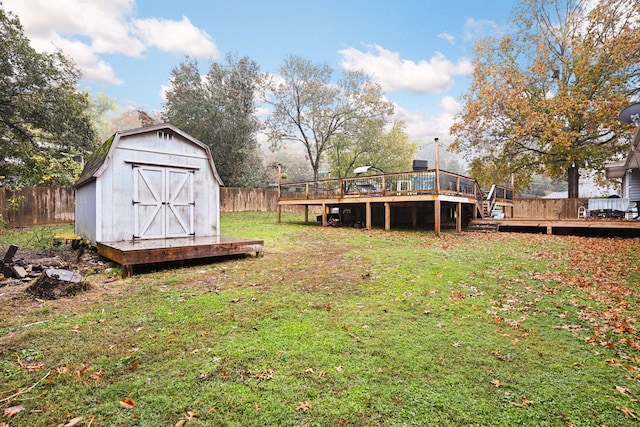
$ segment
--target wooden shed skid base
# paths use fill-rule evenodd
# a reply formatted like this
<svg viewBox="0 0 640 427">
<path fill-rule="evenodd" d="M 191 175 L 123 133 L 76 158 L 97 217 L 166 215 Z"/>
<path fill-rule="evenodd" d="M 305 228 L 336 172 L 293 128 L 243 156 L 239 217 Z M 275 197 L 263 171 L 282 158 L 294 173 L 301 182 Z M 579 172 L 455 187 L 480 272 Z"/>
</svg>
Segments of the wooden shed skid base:
<svg viewBox="0 0 640 427">
<path fill-rule="evenodd" d="M 260 240 L 246 239 L 222 236 L 216 236 L 134 240 L 112 242 L 97 242 L 98 254 L 122 265 L 122 277 L 125 278 L 133 275 L 133 266 L 138 265 L 174 261 L 208 258 L 222 256 L 255 253 L 256 257 L 262 256 L 264 251 L 264 241 Z"/>
</svg>

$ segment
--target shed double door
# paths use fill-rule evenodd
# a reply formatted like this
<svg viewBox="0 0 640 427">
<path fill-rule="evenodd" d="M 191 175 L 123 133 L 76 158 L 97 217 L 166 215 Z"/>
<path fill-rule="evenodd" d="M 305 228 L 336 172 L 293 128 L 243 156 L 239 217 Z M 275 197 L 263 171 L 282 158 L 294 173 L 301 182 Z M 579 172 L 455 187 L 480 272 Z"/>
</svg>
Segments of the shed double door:
<svg viewBox="0 0 640 427">
<path fill-rule="evenodd" d="M 195 205 L 193 184 L 194 170 L 154 166 L 133 166 L 133 173 L 134 239 L 151 239 L 194 236 Z"/>
</svg>

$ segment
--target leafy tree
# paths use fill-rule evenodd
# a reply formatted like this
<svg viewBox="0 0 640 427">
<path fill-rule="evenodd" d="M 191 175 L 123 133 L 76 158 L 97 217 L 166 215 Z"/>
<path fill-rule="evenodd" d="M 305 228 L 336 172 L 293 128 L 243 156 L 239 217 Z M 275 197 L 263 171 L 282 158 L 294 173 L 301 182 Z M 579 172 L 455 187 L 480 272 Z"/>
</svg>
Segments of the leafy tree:
<svg viewBox="0 0 640 427">
<path fill-rule="evenodd" d="M 209 146 L 218 171 L 225 185 L 251 187 L 265 185 L 266 175 L 258 149 L 256 137 L 260 124 L 255 114 L 256 108 L 255 99 L 260 90 L 263 80 L 258 65 L 247 57 L 237 58 L 229 53 L 226 57 L 226 64 L 211 63 L 208 73 L 204 77 L 200 75 L 197 60 L 188 58 L 171 71 L 172 87 L 166 94 L 167 100 L 163 112 L 165 120 L 180 128 Z"/>
<path fill-rule="evenodd" d="M 266 101 L 273 109 L 270 117 L 266 122 L 266 130 L 273 149 L 277 149 L 291 141 L 302 144 L 314 173 L 314 180 L 318 179 L 319 171 L 325 152 L 338 142 L 338 137 L 343 138 L 342 142 L 349 140 L 356 141 L 358 134 L 367 133 L 363 127 L 370 126 L 372 121 L 383 121 L 393 113 L 393 104 L 383 98 L 380 86 L 358 72 L 347 72 L 337 83 L 332 81 L 332 69 L 327 65 L 314 64 L 310 61 L 296 56 L 288 56 L 280 70 L 282 80 L 272 84 L 266 97 Z"/>
<path fill-rule="evenodd" d="M 515 31 L 500 38 L 488 38 L 477 43 L 475 50 L 473 84 L 464 98 L 464 109 L 451 130 L 456 139 L 453 146 L 473 159 L 471 169 L 476 173 L 484 169 L 483 176 L 475 175 L 484 182 L 490 178 L 486 172 L 491 170 L 494 182 L 506 181 L 513 172 L 520 186 L 527 186 L 533 174 L 542 172 L 555 179 L 567 179 L 570 198 L 578 197 L 579 168 L 603 169 L 603 164 L 627 150 L 630 136 L 629 127 L 621 125 L 617 119 L 619 112 L 637 96 L 640 88 L 640 2 L 624 0 L 600 0 L 596 2 L 583 0 L 521 0 L 514 16 Z"/>
<path fill-rule="evenodd" d="M 153 112 L 149 113 L 143 110 L 137 109 L 130 109 L 125 111 L 121 114 L 109 120 L 109 136 L 117 131 L 122 130 L 134 129 L 155 124 L 160 124 L 164 121 L 157 112 Z"/>
<path fill-rule="evenodd" d="M 106 140 L 113 132 L 110 127 L 110 124 L 106 116 L 110 111 L 115 111 L 117 108 L 117 104 L 115 100 L 109 96 L 100 92 L 95 95 L 91 96 L 89 101 L 90 103 L 88 112 L 92 122 L 96 135 L 96 143 L 99 144 Z"/>
<path fill-rule="evenodd" d="M 21 186 L 46 183 L 57 184 L 69 184 L 75 180 L 69 159 L 79 160 L 91 149 L 95 135 L 87 109 L 89 105 L 88 94 L 76 91 L 79 74 L 72 62 L 59 51 L 51 54 L 36 52 L 31 46 L 17 17 L 3 9 L 0 4 L 0 88 L 0 136 L 3 140 L 0 146 L 0 176 L 10 177 L 14 184 Z"/>
<path fill-rule="evenodd" d="M 328 152 L 328 159 L 332 177 L 340 178 L 350 176 L 356 167 L 370 165 L 375 166 L 389 173 L 411 170 L 413 160 L 417 151 L 417 146 L 416 142 L 410 142 L 409 137 L 404 130 L 404 122 L 395 122 L 389 131 L 384 132 L 384 121 L 378 120 L 374 121 L 370 120 L 363 126 L 358 127 L 360 132 L 352 137 L 346 134 L 337 135 L 331 148 Z"/>
</svg>

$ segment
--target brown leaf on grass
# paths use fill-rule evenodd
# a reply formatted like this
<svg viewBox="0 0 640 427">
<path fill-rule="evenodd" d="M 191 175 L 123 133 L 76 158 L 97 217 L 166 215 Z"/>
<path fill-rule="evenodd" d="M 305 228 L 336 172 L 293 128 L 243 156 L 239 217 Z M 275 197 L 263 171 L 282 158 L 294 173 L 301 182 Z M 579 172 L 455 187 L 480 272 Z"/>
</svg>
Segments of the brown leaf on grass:
<svg viewBox="0 0 640 427">
<path fill-rule="evenodd" d="M 636 419 L 638 418 L 634 410 L 631 409 L 626 407 L 621 407 L 623 408 L 618 407 L 619 410 L 622 411 L 625 416 L 625 417 L 630 418 Z"/>
<path fill-rule="evenodd" d="M 629 392 L 631 391 L 627 388 L 619 386 L 616 385 L 615 387 L 616 391 L 617 391 L 624 394 Z"/>
<path fill-rule="evenodd" d="M 186 420 L 182 419 L 178 421 L 174 426 L 175 427 L 180 427 L 184 426 L 184 425 L 186 422 Z"/>
<path fill-rule="evenodd" d="M 88 366 L 83 363 L 79 368 L 79 369 L 74 372 L 74 378 L 78 379 L 82 377 L 86 372 L 88 370 Z"/>
<path fill-rule="evenodd" d="M 76 324 L 76 325 L 73 326 L 71 330 L 74 333 L 79 333 L 80 331 L 80 326 Z"/>
<path fill-rule="evenodd" d="M 458 291 L 454 291 L 451 295 L 450 299 L 455 300 L 462 300 L 466 298 L 466 296 L 460 292 Z"/>
<path fill-rule="evenodd" d="M 131 409 L 135 408 L 136 404 L 134 400 L 132 398 L 133 392 L 123 399 L 119 401 L 120 406 L 125 409 Z"/>
<path fill-rule="evenodd" d="M 258 403 L 255 403 L 254 406 L 255 411 L 260 411 L 261 407 L 262 406 Z"/>
<path fill-rule="evenodd" d="M 513 405 L 522 408 L 524 408 L 535 404 L 535 401 L 530 400 L 523 398 L 521 398 L 519 402 L 512 402 Z"/>
<path fill-rule="evenodd" d="M 55 368 L 55 370 L 58 374 L 62 375 L 68 373 L 70 369 L 68 363 L 67 365 L 58 367 Z"/>
<path fill-rule="evenodd" d="M 0 422 L 0 427 L 10 427 L 10 425 L 8 423 Z"/>
<path fill-rule="evenodd" d="M 223 371 L 221 375 L 221 379 L 224 380 L 228 380 L 230 378 L 230 374 L 228 372 L 224 371 Z"/>
<path fill-rule="evenodd" d="M 502 385 L 500 381 L 496 379 L 493 379 L 491 382 L 491 384 L 498 388 Z"/>
<path fill-rule="evenodd" d="M 100 369 L 100 370 L 93 373 L 91 377 L 98 382 L 103 380 L 103 369 Z"/>
<path fill-rule="evenodd" d="M 10 417 L 17 414 L 26 408 L 22 405 L 15 405 L 17 406 L 12 406 L 4 409 L 3 413 L 3 417 Z"/>
<path fill-rule="evenodd" d="M 304 402 L 299 402 L 299 404 L 295 407 L 295 411 L 303 411 L 305 412 L 311 409 L 313 405 L 308 401 L 302 401 Z"/>
<path fill-rule="evenodd" d="M 273 379 L 274 376 L 273 369 L 265 369 L 260 373 L 252 375 L 250 376 L 253 378 L 261 380 L 269 380 Z"/>
<path fill-rule="evenodd" d="M 58 425 L 57 427 L 71 427 L 77 425 L 83 418 L 83 416 L 78 416 L 80 417 L 76 417 L 64 423 Z"/>
<path fill-rule="evenodd" d="M 186 420 L 189 421 L 190 421 L 197 417 L 197 412 L 195 411 L 188 411 L 185 416 Z"/>
</svg>

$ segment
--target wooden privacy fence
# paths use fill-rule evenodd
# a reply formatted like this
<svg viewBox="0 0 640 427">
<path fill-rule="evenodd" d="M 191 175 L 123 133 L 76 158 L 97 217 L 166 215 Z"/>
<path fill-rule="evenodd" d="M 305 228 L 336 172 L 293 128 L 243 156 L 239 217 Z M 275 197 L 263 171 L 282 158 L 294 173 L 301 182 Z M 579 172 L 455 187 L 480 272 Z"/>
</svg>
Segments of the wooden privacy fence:
<svg viewBox="0 0 640 427">
<path fill-rule="evenodd" d="M 574 219 L 578 218 L 577 214 L 579 206 L 588 206 L 588 198 L 580 198 L 576 199 L 513 199 L 513 218 L 522 219 L 544 219 L 551 220 Z"/>
<path fill-rule="evenodd" d="M 0 217 L 7 226 L 17 227 L 35 225 L 71 223 L 75 220 L 75 193 L 73 187 L 59 186 L 50 187 L 33 187 L 20 190 L 14 190 L 0 187 Z M 277 208 L 277 190 L 245 188 L 233 188 L 221 187 L 220 192 L 221 203 L 220 212 L 251 211 L 264 211 L 275 212 Z M 287 207 L 286 211 L 304 212 L 304 207 L 298 206 Z"/>
<path fill-rule="evenodd" d="M 6 188 L 0 188 L 0 214 L 7 226 L 25 226 L 45 224 L 73 223 L 75 214 L 74 210 L 75 198 L 74 189 L 70 187 L 58 186 L 50 187 L 34 187 L 18 190 Z"/>
</svg>

